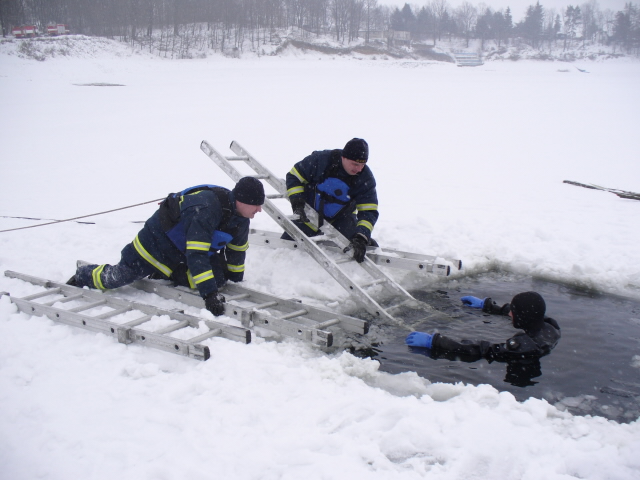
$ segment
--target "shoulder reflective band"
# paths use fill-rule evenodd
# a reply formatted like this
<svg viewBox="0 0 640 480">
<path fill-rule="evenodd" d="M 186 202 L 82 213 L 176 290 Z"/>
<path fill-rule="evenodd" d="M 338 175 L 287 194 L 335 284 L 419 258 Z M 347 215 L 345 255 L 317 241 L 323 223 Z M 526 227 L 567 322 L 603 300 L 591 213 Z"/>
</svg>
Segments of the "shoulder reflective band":
<svg viewBox="0 0 640 480">
<path fill-rule="evenodd" d="M 137 235 L 133 243 L 134 247 L 140 256 L 145 260 L 164 274 L 165 276 L 170 277 L 173 271 L 170 268 L 156 260 L 153 256 L 148 253 L 139 240 Z"/>
<path fill-rule="evenodd" d="M 305 184 L 309 182 L 299 173 L 295 167 L 293 167 L 290 172 L 293 175 L 302 183 Z"/>
</svg>

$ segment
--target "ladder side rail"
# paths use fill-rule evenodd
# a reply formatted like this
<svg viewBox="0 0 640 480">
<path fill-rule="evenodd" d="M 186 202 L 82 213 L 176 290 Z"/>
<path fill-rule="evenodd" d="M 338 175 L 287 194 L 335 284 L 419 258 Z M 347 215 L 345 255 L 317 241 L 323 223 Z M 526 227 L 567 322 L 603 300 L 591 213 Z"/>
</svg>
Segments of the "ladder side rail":
<svg viewBox="0 0 640 480">
<path fill-rule="evenodd" d="M 152 332 L 132 328 L 86 315 L 65 310 L 14 297 L 10 300 L 24 313 L 37 316 L 45 316 L 56 322 L 115 337 L 122 344 L 140 343 L 150 347 L 185 356 L 198 360 L 207 360 L 210 355 L 209 348 L 203 345 L 190 343 L 177 339 Z"/>
<path fill-rule="evenodd" d="M 229 148 L 235 153 L 240 156 L 246 157 L 246 163 L 250 165 L 259 175 L 265 176 L 265 180 L 280 194 L 286 197 L 286 184 L 258 161 L 242 147 L 236 141 L 232 141 Z"/>
<path fill-rule="evenodd" d="M 333 343 L 333 334 L 330 332 L 307 326 L 285 319 L 278 318 L 266 312 L 258 310 L 254 310 L 251 315 L 253 323 L 257 327 L 268 329 L 287 336 L 301 339 L 321 347 L 331 347 Z"/>
<path fill-rule="evenodd" d="M 225 314 L 238 319 L 247 329 L 252 322 L 256 325 L 280 334 L 296 337 L 300 337 L 299 329 L 308 332 L 304 338 L 315 343 L 317 338 L 328 338 L 327 332 L 321 334 L 314 332 L 318 323 L 323 322 L 331 318 L 340 318 L 342 329 L 356 333 L 367 334 L 369 326 L 368 322 L 343 315 L 323 311 L 317 308 L 304 305 L 305 309 L 310 313 L 304 316 L 309 318 L 303 325 L 295 322 L 284 322 L 271 312 L 256 310 L 255 305 L 243 306 L 227 303 Z M 182 303 L 204 309 L 204 303 L 200 296 L 194 292 L 189 291 L 184 287 L 174 287 L 150 280 L 145 280 L 136 281 L 133 286 L 147 292 L 152 292 L 164 298 L 175 299 L 179 298 Z M 292 312 L 301 308 L 301 304 L 294 301 L 281 299 L 277 297 L 234 284 L 227 285 L 221 290 L 223 294 L 249 294 L 249 301 L 256 303 L 276 302 L 279 310 L 287 312 Z"/>
<path fill-rule="evenodd" d="M 278 299 L 280 300 L 279 306 L 281 310 L 288 312 L 292 312 L 302 307 L 309 312 L 304 316 L 315 322 L 323 322 L 329 319 L 337 318 L 340 322 L 341 328 L 355 333 L 366 334 L 369 329 L 369 322 L 349 316 L 306 304 L 303 304 L 295 300 Z M 233 293 L 249 293 L 252 298 L 262 298 L 265 300 L 275 297 L 237 284 L 229 284 L 224 287 L 225 291 L 229 291 Z"/>
</svg>

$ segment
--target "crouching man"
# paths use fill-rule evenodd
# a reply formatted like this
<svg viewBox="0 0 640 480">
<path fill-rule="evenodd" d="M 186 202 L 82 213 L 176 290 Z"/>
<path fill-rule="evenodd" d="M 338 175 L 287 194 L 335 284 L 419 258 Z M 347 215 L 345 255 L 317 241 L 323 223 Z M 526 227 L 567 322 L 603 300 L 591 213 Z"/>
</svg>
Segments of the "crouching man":
<svg viewBox="0 0 640 480">
<path fill-rule="evenodd" d="M 240 282 L 244 275 L 250 220 L 260 211 L 265 199 L 264 188 L 260 181 L 251 177 L 241 178 L 232 190 L 212 185 L 201 185 L 170 194 L 161 204 L 158 210 L 146 221 L 145 225 L 133 241 L 123 248 L 119 264 L 88 265 L 80 267 L 67 283 L 73 286 L 94 288 L 103 290 L 117 288 L 148 276 L 171 279 L 176 284 L 196 288 L 204 300 L 206 308 L 215 316 L 223 315 L 225 298 L 217 291 L 228 280 Z"/>
</svg>

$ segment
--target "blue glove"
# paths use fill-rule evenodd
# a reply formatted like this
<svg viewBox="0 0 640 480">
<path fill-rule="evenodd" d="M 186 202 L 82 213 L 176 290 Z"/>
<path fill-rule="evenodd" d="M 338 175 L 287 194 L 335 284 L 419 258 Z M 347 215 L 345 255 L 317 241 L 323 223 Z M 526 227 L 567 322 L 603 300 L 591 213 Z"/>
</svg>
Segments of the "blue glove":
<svg viewBox="0 0 640 480">
<path fill-rule="evenodd" d="M 406 344 L 410 346 L 417 347 L 431 348 L 432 344 L 433 335 L 428 333 L 420 332 L 412 332 L 407 336 L 405 340 Z"/>
<path fill-rule="evenodd" d="M 486 298 L 485 299 L 481 299 L 473 296 L 466 296 L 461 298 L 462 303 L 466 306 L 468 306 L 472 308 L 483 308 Z"/>
</svg>

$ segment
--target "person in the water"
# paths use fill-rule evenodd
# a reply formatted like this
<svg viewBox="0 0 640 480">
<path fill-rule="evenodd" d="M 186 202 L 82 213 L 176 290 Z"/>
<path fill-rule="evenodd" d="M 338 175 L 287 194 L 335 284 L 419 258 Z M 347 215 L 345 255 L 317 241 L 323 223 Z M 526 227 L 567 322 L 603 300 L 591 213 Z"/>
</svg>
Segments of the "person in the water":
<svg viewBox="0 0 640 480">
<path fill-rule="evenodd" d="M 490 298 L 483 299 L 471 296 L 466 296 L 461 298 L 464 305 L 473 308 L 480 308 L 487 313 L 507 316 L 511 317 L 513 326 L 522 331 L 502 343 L 493 343 L 486 341 L 454 340 L 439 333 L 413 332 L 407 336 L 405 341 L 408 346 L 429 349 L 429 355 L 433 358 L 440 358 L 459 359 L 467 362 L 471 362 L 484 358 L 490 361 L 508 362 L 537 359 L 546 355 L 555 347 L 561 336 L 560 327 L 555 320 L 546 316 L 546 304 L 541 295 L 536 292 L 523 292 L 514 296 L 510 303 L 500 306 Z"/>
</svg>

